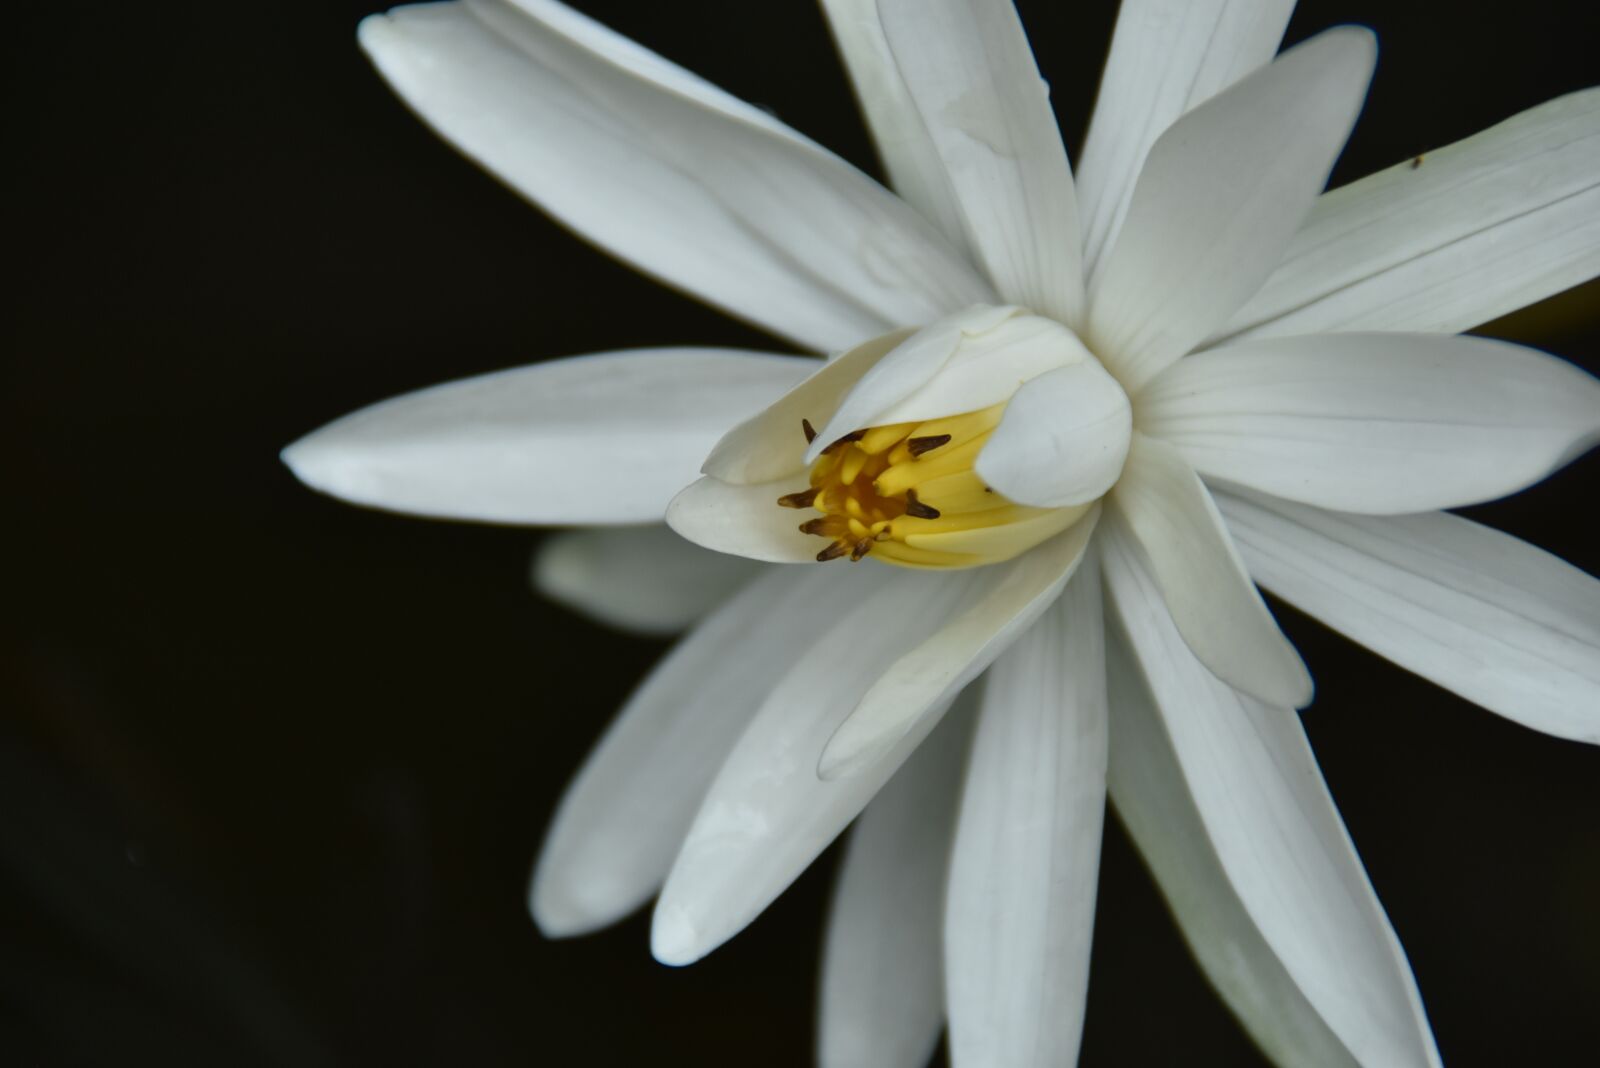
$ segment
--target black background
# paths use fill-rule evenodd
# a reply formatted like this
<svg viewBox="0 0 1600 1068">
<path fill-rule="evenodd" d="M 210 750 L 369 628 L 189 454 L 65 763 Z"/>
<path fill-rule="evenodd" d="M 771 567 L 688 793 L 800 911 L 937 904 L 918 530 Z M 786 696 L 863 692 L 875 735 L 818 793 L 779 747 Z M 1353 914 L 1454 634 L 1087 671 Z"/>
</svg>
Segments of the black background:
<svg viewBox="0 0 1600 1068">
<path fill-rule="evenodd" d="M 55 4 L 8 12 L 8 258 L 14 265 L 0 419 L 8 532 L 0 718 L 0 1062 L 11 1064 L 806 1064 L 810 1057 L 817 943 L 832 853 L 743 935 L 698 966 L 675 972 L 650 961 L 643 918 L 571 944 L 542 941 L 522 906 L 528 866 L 564 780 L 661 645 L 612 635 L 536 600 L 524 579 L 534 534 L 365 513 L 304 491 L 275 460 L 280 446 L 349 409 L 437 381 L 582 351 L 660 343 L 772 344 L 755 332 L 638 277 L 571 237 L 435 140 L 387 91 L 354 46 L 363 4 L 280 0 L 274 4 Z M 1538 735 L 1454 699 L 1283 611 L 1320 684 L 1306 721 L 1331 786 L 1415 967 L 1446 1061 L 1454 1065 L 1585 1064 L 1600 1035 L 1600 752 Z M 1343 20 L 1375 26 L 1383 49 L 1371 96 L 1336 183 L 1459 138 L 1547 98 L 1597 81 L 1592 4 L 1414 5 L 1346 0 L 1301 4 L 1291 41 Z M 1084 1065 L 1254 1064 L 1258 1056 L 1195 971 L 1135 856 L 1113 825 L 1105 845 Z M 819 14 L 807 0 L 592 0 L 579 6 L 876 170 Z M 1109 3 L 1022 3 L 1071 148 L 1079 143 L 1114 15 Z M 1600 462 L 1592 456 L 1538 488 L 1473 514 L 1597 571 L 1592 505 Z M 1600 368 L 1600 292 L 1592 285 L 1488 328 Z"/>
</svg>

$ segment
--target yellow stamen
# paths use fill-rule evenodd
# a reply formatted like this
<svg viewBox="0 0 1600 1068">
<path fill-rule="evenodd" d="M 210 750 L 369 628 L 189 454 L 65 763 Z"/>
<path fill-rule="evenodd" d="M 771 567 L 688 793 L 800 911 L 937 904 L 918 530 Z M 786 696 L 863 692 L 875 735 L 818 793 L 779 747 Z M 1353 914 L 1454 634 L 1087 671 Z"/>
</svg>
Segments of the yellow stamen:
<svg viewBox="0 0 1600 1068">
<path fill-rule="evenodd" d="M 871 458 L 871 453 L 863 449 L 860 444 L 856 443 L 849 446 L 839 463 L 839 481 L 846 486 L 850 486 L 865 466 L 867 461 Z"/>
<path fill-rule="evenodd" d="M 904 423 L 872 428 L 865 433 L 858 444 L 861 450 L 874 455 L 887 451 L 908 436 L 919 425 L 914 423 Z"/>
</svg>

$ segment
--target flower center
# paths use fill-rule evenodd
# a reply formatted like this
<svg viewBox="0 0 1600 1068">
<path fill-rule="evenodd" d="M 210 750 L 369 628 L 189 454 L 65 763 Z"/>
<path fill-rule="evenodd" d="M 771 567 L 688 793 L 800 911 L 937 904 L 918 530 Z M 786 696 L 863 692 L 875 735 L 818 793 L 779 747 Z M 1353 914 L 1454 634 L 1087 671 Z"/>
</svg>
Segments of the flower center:
<svg viewBox="0 0 1600 1068">
<path fill-rule="evenodd" d="M 847 557 L 856 562 L 869 555 L 896 565 L 925 568 L 962 568 L 1006 561 L 1065 529 L 1088 511 L 1090 504 L 1060 508 L 1035 508 L 1015 504 L 984 484 L 973 468 L 978 455 L 1001 420 L 1005 402 L 976 411 L 932 420 L 871 427 L 850 433 L 828 445 L 809 472 L 809 488 L 783 496 L 777 503 L 785 508 L 814 509 L 822 514 L 799 525 L 802 532 L 829 539 L 816 558 L 823 562 Z M 810 422 L 801 420 L 808 443 L 816 437 Z"/>
</svg>

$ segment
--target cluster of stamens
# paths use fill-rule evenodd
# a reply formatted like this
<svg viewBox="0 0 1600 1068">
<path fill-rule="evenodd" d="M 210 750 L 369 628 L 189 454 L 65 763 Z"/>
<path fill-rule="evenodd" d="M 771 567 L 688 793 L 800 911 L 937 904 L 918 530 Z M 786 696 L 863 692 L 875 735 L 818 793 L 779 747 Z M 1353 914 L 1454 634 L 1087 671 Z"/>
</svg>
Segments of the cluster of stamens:
<svg viewBox="0 0 1600 1068">
<path fill-rule="evenodd" d="M 780 497 L 778 504 L 792 509 L 814 508 L 825 514 L 800 524 L 801 532 L 828 538 L 830 543 L 816 555 L 820 563 L 845 557 L 858 562 L 879 542 L 891 540 L 893 522 L 905 516 L 928 520 L 941 518 L 938 510 L 919 500 L 915 487 L 907 487 L 897 494 L 880 494 L 876 481 L 899 460 L 912 461 L 951 442 L 950 433 L 911 437 L 915 423 L 852 432 L 829 444 L 813 467 L 808 489 Z M 815 440 L 816 432 L 808 420 L 802 420 L 802 429 L 808 443 Z"/>
<path fill-rule="evenodd" d="M 808 488 L 780 497 L 776 503 L 788 509 L 813 509 L 821 514 L 798 525 L 801 531 L 829 541 L 816 557 L 819 562 L 847 558 L 857 562 L 870 554 L 886 562 L 913 567 L 936 568 L 968 567 L 1007 559 L 1070 525 L 1083 509 L 1041 509 L 1018 505 L 986 486 L 973 469 L 978 455 L 998 424 L 1005 405 L 944 418 L 872 427 L 850 433 L 828 444 L 810 470 Z M 808 444 L 817 434 L 809 421 L 801 420 Z"/>
</svg>

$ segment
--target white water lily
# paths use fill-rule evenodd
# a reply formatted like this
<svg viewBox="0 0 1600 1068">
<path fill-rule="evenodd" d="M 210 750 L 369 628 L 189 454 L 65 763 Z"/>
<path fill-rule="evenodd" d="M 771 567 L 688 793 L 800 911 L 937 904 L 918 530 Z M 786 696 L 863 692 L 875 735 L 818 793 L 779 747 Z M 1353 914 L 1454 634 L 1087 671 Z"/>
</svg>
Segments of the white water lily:
<svg viewBox="0 0 1600 1068">
<path fill-rule="evenodd" d="M 1561 97 L 1457 144 L 1319 196 L 1365 96 L 1376 52 L 1369 32 L 1339 27 L 1276 56 L 1290 0 L 1125 0 L 1076 177 L 1010 0 L 823 0 L 896 194 L 772 118 L 551 0 L 472 0 L 401 8 L 362 23 L 361 41 L 400 95 L 463 151 L 599 246 L 699 297 L 832 359 L 684 348 L 585 356 L 445 385 L 358 411 L 290 446 L 284 458 L 307 484 L 356 502 L 415 513 L 501 522 L 601 526 L 552 538 L 535 568 L 541 588 L 608 621 L 655 632 L 693 625 L 623 709 L 563 801 L 537 866 L 530 907 L 547 935 L 575 935 L 616 921 L 657 895 L 652 948 L 665 963 L 690 963 L 744 928 L 856 817 L 826 937 L 819 1056 L 829 1066 L 923 1064 L 946 1020 L 958 1065 L 1071 1064 L 1080 1038 L 1104 798 L 1108 790 L 1207 975 L 1263 1050 L 1281 1064 L 1431 1065 L 1439 1060 L 1410 971 L 1318 772 L 1294 709 L 1311 700 L 1310 677 L 1254 587 L 1254 581 L 1408 669 L 1512 719 L 1565 738 L 1600 742 L 1600 583 L 1534 547 L 1441 511 L 1522 490 L 1600 438 L 1600 384 L 1542 352 L 1456 333 L 1600 274 L 1600 91 Z"/>
</svg>

